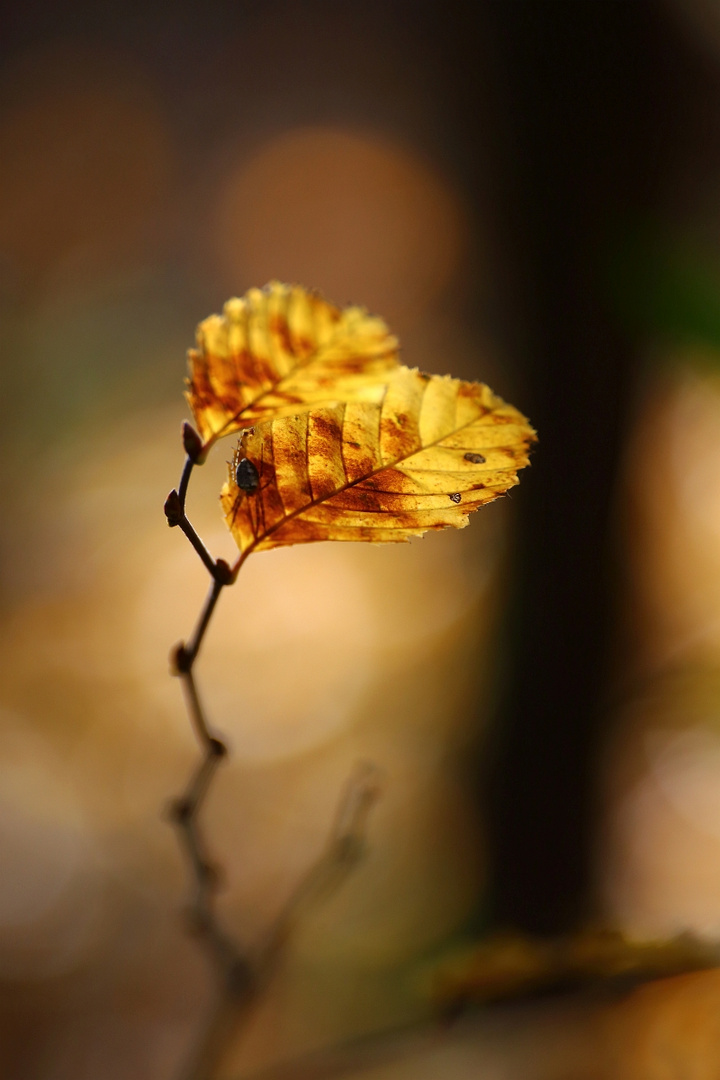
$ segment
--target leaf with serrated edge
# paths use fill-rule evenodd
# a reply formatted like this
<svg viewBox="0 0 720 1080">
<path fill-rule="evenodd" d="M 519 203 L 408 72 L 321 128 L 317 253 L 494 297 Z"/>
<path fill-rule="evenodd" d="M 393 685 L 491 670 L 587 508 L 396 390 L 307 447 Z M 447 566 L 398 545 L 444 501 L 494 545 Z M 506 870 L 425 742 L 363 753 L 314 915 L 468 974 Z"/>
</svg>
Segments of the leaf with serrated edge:
<svg viewBox="0 0 720 1080">
<path fill-rule="evenodd" d="M 223 314 L 210 316 L 197 327 L 197 348 L 188 353 L 189 373 L 186 395 L 206 452 L 214 441 L 263 420 L 296 413 L 299 409 L 320 403 L 350 400 L 381 401 L 388 375 L 398 367 L 398 343 L 382 319 L 369 315 L 365 309 L 354 305 L 340 310 L 313 291 L 273 281 L 262 289 L 252 288 L 241 298 L 234 298 L 225 303 Z"/>
<path fill-rule="evenodd" d="M 400 368 L 388 383 L 382 401 L 339 402 L 265 422 L 244 433 L 229 468 L 229 477 L 220 495 L 227 522 L 240 550 L 242 562 L 251 551 L 320 540 L 391 542 L 450 526 L 462 529 L 468 522 L 468 514 L 518 484 L 517 471 L 529 463 L 528 449 L 536 434 L 523 415 L 494 395 L 487 386 Z M 241 490 L 236 483 L 237 465 L 245 457 L 257 471 L 258 484 L 251 491 Z"/>
</svg>

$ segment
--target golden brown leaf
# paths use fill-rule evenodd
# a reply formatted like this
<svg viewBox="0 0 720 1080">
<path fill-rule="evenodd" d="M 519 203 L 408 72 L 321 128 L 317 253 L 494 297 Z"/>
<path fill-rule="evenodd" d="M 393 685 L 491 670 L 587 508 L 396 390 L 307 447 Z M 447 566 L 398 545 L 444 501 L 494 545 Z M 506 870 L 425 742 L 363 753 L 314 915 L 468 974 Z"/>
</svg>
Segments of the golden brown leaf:
<svg viewBox="0 0 720 1080">
<path fill-rule="evenodd" d="M 319 540 L 401 541 L 435 528 L 466 526 L 469 513 L 502 494 L 518 482 L 517 471 L 528 464 L 528 448 L 536 434 L 518 411 L 495 396 L 486 386 L 399 368 L 387 385 L 381 401 L 339 402 L 261 423 L 242 434 L 221 497 L 226 520 L 244 558 L 250 551 Z"/>
<path fill-rule="evenodd" d="M 263 289 L 251 288 L 244 297 L 231 299 L 225 304 L 223 315 L 213 315 L 200 324 L 197 331 L 197 349 L 189 351 L 189 376 L 186 395 L 206 450 L 218 438 L 249 426 L 255 421 L 293 413 L 304 407 L 323 402 L 362 399 L 380 401 L 388 374 L 398 367 L 398 343 L 382 319 L 369 315 L 365 309 L 353 305 L 340 310 L 315 292 L 274 281 Z"/>
</svg>

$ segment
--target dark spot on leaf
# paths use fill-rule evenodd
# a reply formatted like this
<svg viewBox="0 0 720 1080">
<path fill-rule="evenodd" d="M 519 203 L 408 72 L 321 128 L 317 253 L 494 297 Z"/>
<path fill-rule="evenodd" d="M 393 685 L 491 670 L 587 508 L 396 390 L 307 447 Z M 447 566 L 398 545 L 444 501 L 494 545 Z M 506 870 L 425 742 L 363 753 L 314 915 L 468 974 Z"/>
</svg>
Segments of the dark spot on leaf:
<svg viewBox="0 0 720 1080">
<path fill-rule="evenodd" d="M 449 496 L 452 501 L 456 504 L 460 503 L 462 497 L 460 493 L 454 493 Z"/>
<path fill-rule="evenodd" d="M 236 470 L 236 483 L 239 488 L 247 493 L 251 493 L 258 489 L 259 479 L 257 470 L 254 464 L 246 458 L 242 458 L 238 464 Z"/>
<path fill-rule="evenodd" d="M 485 463 L 486 459 L 482 454 L 469 452 L 464 454 L 464 459 L 474 464 L 480 464 Z"/>
</svg>

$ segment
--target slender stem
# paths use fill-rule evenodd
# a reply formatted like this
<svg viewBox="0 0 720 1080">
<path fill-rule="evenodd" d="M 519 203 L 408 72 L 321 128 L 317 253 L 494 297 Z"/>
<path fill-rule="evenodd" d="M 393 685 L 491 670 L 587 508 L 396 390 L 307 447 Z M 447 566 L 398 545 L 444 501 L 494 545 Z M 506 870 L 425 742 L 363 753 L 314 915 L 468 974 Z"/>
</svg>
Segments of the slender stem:
<svg viewBox="0 0 720 1080">
<path fill-rule="evenodd" d="M 197 623 L 190 640 L 185 647 L 185 652 L 189 659 L 189 670 L 198 654 L 201 645 L 220 594 L 224 586 L 222 581 L 214 579 L 211 585 Z"/>
<path fill-rule="evenodd" d="M 203 542 L 185 515 L 180 519 L 178 525 L 186 536 L 199 556 L 211 575 L 215 574 L 215 561 Z"/>
<path fill-rule="evenodd" d="M 208 728 L 198 693 L 193 671 L 181 672 L 188 713 L 191 722 L 199 741 L 205 750 L 212 749 L 221 741 L 212 737 Z M 213 756 L 218 758 L 223 755 L 213 751 Z"/>
<path fill-rule="evenodd" d="M 179 527 L 188 539 L 208 571 L 214 579 L 226 584 L 233 583 L 238 572 L 233 575 L 224 560 L 214 560 L 212 556 L 187 517 L 185 507 L 189 481 L 193 468 L 198 462 L 197 457 L 188 453 L 185 460 L 178 488 L 171 491 L 165 501 L 164 510 L 168 525 L 172 527 Z M 190 432 L 190 446 L 194 445 L 193 440 L 199 441 L 197 434 L 186 424 L 183 430 L 184 443 L 188 444 L 187 432 Z M 196 454 L 199 449 L 195 446 Z"/>
<path fill-rule="evenodd" d="M 182 472 L 180 482 L 177 490 L 182 510 L 184 510 L 189 482 L 192 471 L 195 463 L 189 455 L 186 458 Z"/>
<path fill-rule="evenodd" d="M 234 583 L 248 552 L 242 553 L 231 568 L 223 559 L 214 560 L 184 513 L 188 486 L 193 467 L 202 461 L 199 436 L 186 425 L 183 434 L 187 455 L 177 491 L 172 491 L 165 502 L 165 512 L 169 526 L 179 526 L 201 559 L 211 578 L 211 585 L 189 642 L 177 645 L 172 655 L 173 671 L 182 681 L 188 716 L 202 750 L 202 757 L 191 775 L 183 794 L 173 803 L 171 817 L 178 830 L 180 842 L 188 860 L 194 888 L 189 912 L 192 929 L 205 944 L 219 975 L 218 995 L 213 1013 L 192 1059 L 183 1075 L 188 1080 L 211 1080 L 228 1040 L 233 1037 L 268 978 L 277 957 L 297 921 L 308 906 L 341 882 L 362 855 L 365 817 L 378 792 L 377 778 L 371 767 L 363 766 L 350 781 L 342 798 L 324 854 L 305 876 L 267 935 L 264 945 L 251 954 L 233 940 L 223 929 L 215 911 L 215 899 L 222 877 L 209 859 L 198 820 L 218 766 L 227 753 L 227 747 L 209 726 L 192 670 L 222 589 Z"/>
<path fill-rule="evenodd" d="M 227 753 L 226 744 L 213 733 L 207 721 L 194 676 L 193 667 L 222 589 L 234 580 L 226 562 L 214 559 L 187 518 L 185 506 L 189 482 L 197 457 L 187 453 L 178 489 L 170 493 L 164 506 L 169 526 L 179 526 L 198 554 L 213 580 L 189 642 L 177 646 L 173 654 L 174 671 L 181 678 L 189 718 L 203 751 L 201 759 L 189 780 L 183 795 L 173 803 L 172 818 L 179 831 L 181 844 L 188 859 L 194 884 L 193 898 L 189 914 L 193 929 L 205 942 L 219 970 L 224 997 L 234 997 L 240 985 L 247 996 L 252 996 L 256 979 L 247 956 L 222 929 L 214 910 L 214 899 L 220 883 L 220 875 L 209 859 L 199 826 L 198 818 L 218 766 Z M 199 1067 L 188 1074 L 197 1080 L 203 1075 Z M 187 424 L 182 434 L 187 447 Z"/>
<path fill-rule="evenodd" d="M 195 896 L 191 912 L 191 917 L 194 929 L 214 942 L 221 937 L 223 941 L 228 941 L 219 932 L 211 911 L 212 898 L 218 884 L 219 876 L 207 857 L 204 844 L 198 829 L 197 816 L 220 758 L 208 751 L 191 778 L 183 796 L 177 800 L 173 808 L 173 818 L 180 831 L 181 839 L 190 863 L 195 883 Z M 225 944 L 224 949 L 226 957 L 235 953 Z"/>
<path fill-rule="evenodd" d="M 232 583 L 236 580 L 240 570 L 251 550 L 246 550 L 240 554 L 230 569 L 231 579 Z"/>
</svg>

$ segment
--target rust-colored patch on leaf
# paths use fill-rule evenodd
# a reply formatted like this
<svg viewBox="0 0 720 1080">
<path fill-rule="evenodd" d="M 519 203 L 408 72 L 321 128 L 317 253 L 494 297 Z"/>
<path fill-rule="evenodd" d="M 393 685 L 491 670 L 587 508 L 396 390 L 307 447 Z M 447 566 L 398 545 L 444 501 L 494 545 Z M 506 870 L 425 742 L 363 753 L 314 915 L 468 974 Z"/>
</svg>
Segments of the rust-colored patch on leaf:
<svg viewBox="0 0 720 1080">
<path fill-rule="evenodd" d="M 353 305 L 340 310 L 316 293 L 298 286 L 272 281 L 262 289 L 251 289 L 241 298 L 234 298 L 225 303 L 223 314 L 210 316 L 197 328 L 197 348 L 188 352 L 189 376 L 186 395 L 206 452 L 216 439 L 250 426 L 253 422 L 286 415 L 300 408 L 338 401 L 362 400 L 381 401 L 389 374 L 398 367 L 398 343 L 382 319 L 369 315 L 365 309 Z"/>
<path fill-rule="evenodd" d="M 301 415 L 276 415 L 242 434 L 221 497 L 227 523 L 244 559 L 251 551 L 320 540 L 387 542 L 403 541 L 432 529 L 467 526 L 469 514 L 518 483 L 517 471 L 529 463 L 528 452 L 536 434 L 524 416 L 484 386 L 399 367 L 387 380 L 380 400 L 341 401 L 309 409 Z M 245 459 L 256 468 L 259 483 L 256 490 L 243 490 L 237 483 L 237 467 Z"/>
</svg>

